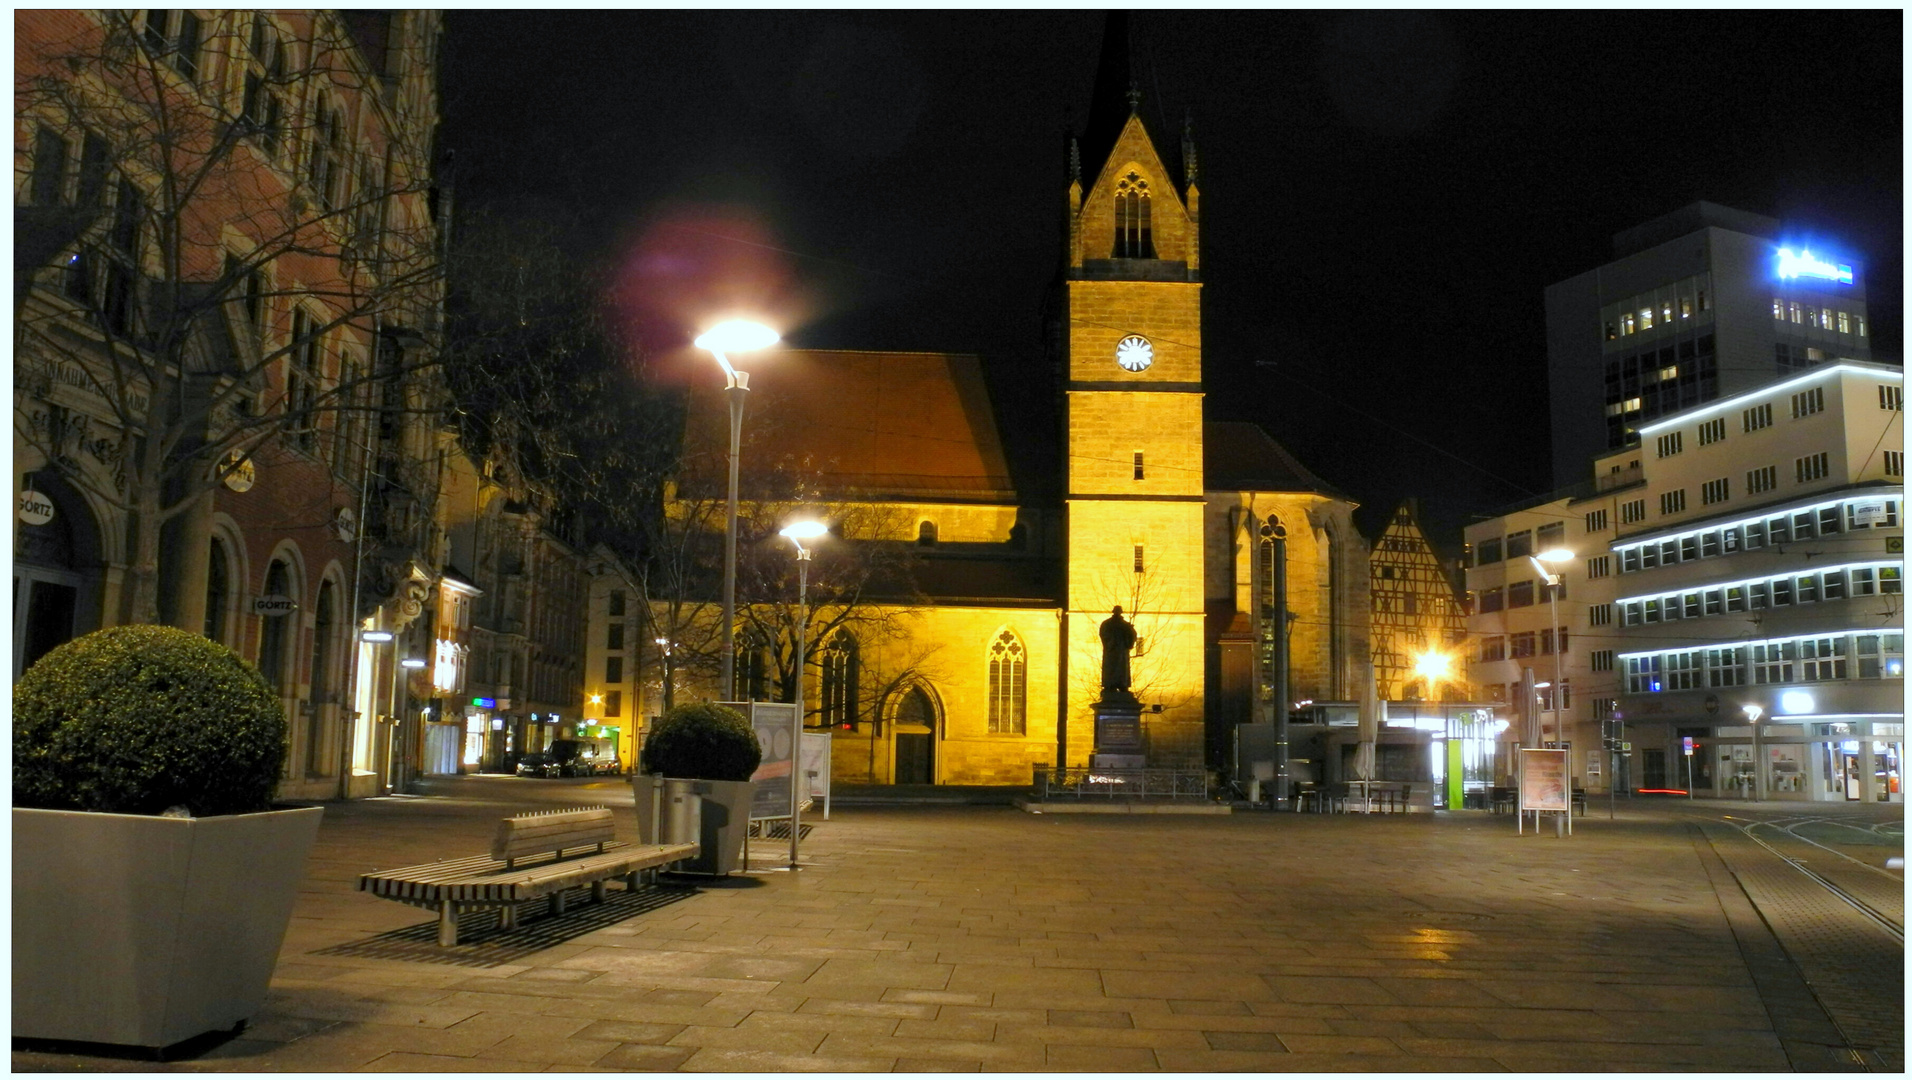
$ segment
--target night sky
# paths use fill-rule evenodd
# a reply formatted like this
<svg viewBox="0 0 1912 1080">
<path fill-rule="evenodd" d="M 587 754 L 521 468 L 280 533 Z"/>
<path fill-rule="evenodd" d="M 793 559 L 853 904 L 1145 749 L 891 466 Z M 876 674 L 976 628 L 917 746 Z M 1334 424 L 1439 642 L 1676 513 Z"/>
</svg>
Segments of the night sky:
<svg viewBox="0 0 1912 1080">
<path fill-rule="evenodd" d="M 1902 359 L 1902 20 L 1897 12 L 1474 13 L 1135 12 L 1131 32 L 1144 121 L 1170 162 L 1190 116 L 1200 154 L 1208 417 L 1260 422 L 1320 476 L 1356 498 L 1370 536 L 1401 497 L 1417 495 L 1438 543 L 1453 548 L 1468 517 L 1550 489 L 1542 289 L 1610 259 L 1612 234 L 1700 198 L 1782 219 L 1791 235 L 1863 266 L 1878 360 Z M 728 279 L 752 279 L 796 346 L 979 352 L 1000 370 L 1044 365 L 1040 307 L 1060 261 L 1068 131 L 1087 119 L 1104 19 L 1099 12 L 468 12 L 450 14 L 444 52 L 445 142 L 460 205 L 555 200 L 584 217 L 615 259 L 640 250 L 722 261 Z M 685 299 L 682 325 L 653 309 L 645 334 L 668 372 L 709 360 L 671 360 L 701 313 Z"/>
</svg>

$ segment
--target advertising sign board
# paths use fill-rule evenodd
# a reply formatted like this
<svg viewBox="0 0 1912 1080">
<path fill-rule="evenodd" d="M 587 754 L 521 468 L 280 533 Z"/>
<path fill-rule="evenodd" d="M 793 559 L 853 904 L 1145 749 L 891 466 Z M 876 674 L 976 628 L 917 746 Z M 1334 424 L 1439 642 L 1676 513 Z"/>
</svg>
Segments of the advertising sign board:
<svg viewBox="0 0 1912 1080">
<path fill-rule="evenodd" d="M 751 702 L 726 704 L 746 714 L 758 736 L 762 754 L 759 766 L 751 778 L 756 784 L 750 814 L 751 820 L 791 817 L 791 778 L 798 741 L 796 706 L 786 703 Z"/>
<path fill-rule="evenodd" d="M 1566 813 L 1569 809 L 1568 750 L 1523 748 L 1520 752 L 1520 810 L 1525 811 L 1545 811 Z"/>
</svg>

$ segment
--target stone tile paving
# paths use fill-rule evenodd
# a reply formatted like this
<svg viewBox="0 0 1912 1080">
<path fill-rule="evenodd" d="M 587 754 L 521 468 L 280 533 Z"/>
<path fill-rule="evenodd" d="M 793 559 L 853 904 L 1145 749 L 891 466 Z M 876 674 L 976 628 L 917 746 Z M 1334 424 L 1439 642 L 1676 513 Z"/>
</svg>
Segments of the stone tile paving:
<svg viewBox="0 0 1912 1080">
<path fill-rule="evenodd" d="M 1585 823 L 1571 840 L 1514 835 L 1511 819 L 1477 813 L 1415 816 L 1047 817 L 988 807 L 842 809 L 809 835 L 805 871 L 758 873 L 720 883 L 648 889 L 502 933 L 471 919 L 460 947 L 437 950 L 427 913 L 353 892 L 360 871 L 484 850 L 496 819 L 533 785 L 461 780 L 447 796 L 331 806 L 265 1010 L 242 1035 L 171 1071 L 531 1071 L 578 1068 L 704 1071 L 1786 1071 L 1789 1060 L 1689 826 L 1643 814 Z M 110 1060 L 15 1051 L 15 1069 L 125 1066 Z"/>
</svg>

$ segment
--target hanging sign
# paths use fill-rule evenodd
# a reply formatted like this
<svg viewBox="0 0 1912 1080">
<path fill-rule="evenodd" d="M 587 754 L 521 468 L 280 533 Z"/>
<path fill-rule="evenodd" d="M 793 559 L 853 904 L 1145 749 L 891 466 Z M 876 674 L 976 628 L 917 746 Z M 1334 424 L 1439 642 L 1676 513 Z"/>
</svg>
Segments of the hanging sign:
<svg viewBox="0 0 1912 1080">
<path fill-rule="evenodd" d="M 21 492 L 18 499 L 17 511 L 19 520 L 26 525 L 35 526 L 44 525 L 52 521 L 55 515 L 55 508 L 50 499 L 43 493 L 29 489 Z"/>
<path fill-rule="evenodd" d="M 286 615 L 297 609 L 298 605 L 292 598 L 277 594 L 253 597 L 251 603 L 251 613 L 255 615 L 273 617 Z"/>
<path fill-rule="evenodd" d="M 333 516 L 333 525 L 335 534 L 341 542 L 350 542 L 356 534 L 356 513 L 349 507 L 341 506 L 335 509 Z"/>
<path fill-rule="evenodd" d="M 235 450 L 228 453 L 219 467 L 224 485 L 234 492 L 242 493 L 251 489 L 255 482 L 255 469 L 251 459 L 242 455 L 240 451 Z"/>
</svg>

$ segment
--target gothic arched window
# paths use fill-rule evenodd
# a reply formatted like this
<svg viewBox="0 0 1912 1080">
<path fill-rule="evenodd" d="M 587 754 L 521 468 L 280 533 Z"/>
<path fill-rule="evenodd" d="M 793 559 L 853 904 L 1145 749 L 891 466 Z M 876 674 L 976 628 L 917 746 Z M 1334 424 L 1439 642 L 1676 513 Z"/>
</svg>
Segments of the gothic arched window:
<svg viewBox="0 0 1912 1080">
<path fill-rule="evenodd" d="M 1152 239 L 1151 208 L 1148 180 L 1132 170 L 1117 182 L 1115 198 L 1115 235 L 1112 258 L 1152 259 L 1156 257 Z"/>
<path fill-rule="evenodd" d="M 295 680 L 292 668 L 294 661 L 289 638 L 297 616 L 289 613 L 263 616 L 258 666 L 262 675 L 283 697 Z M 286 562 L 275 558 L 269 566 L 263 589 L 267 596 L 283 597 L 292 595 L 291 577 Z"/>
<path fill-rule="evenodd" d="M 821 710 L 823 724 L 854 730 L 857 724 L 859 663 L 857 641 L 846 631 L 838 633 L 825 648 L 821 663 Z"/>
<path fill-rule="evenodd" d="M 988 730 L 993 734 L 1026 734 L 1026 659 L 1023 645 L 1011 630 L 1004 629 L 991 645 L 988 664 Z"/>
</svg>

